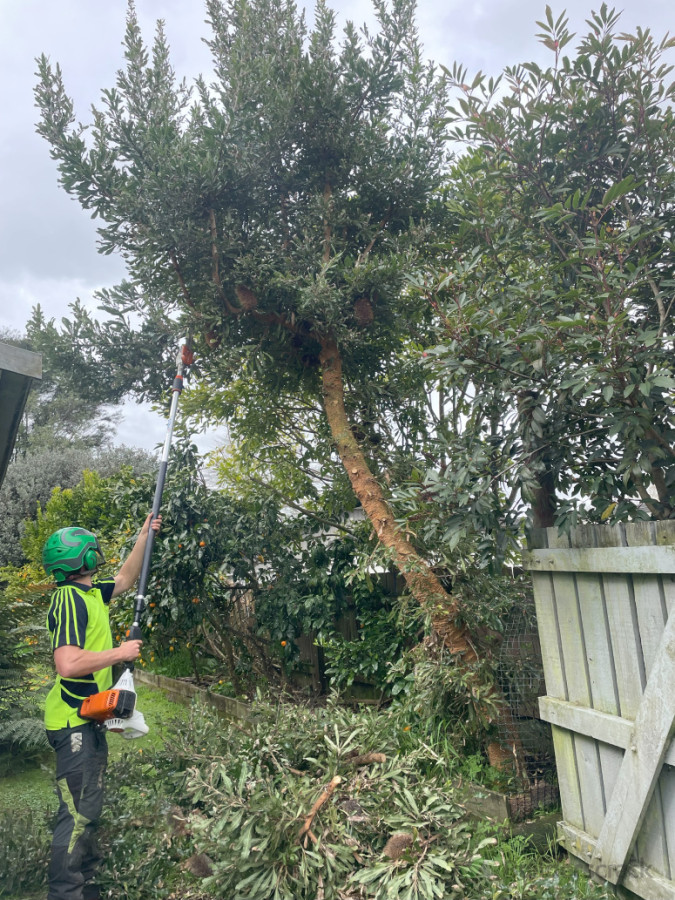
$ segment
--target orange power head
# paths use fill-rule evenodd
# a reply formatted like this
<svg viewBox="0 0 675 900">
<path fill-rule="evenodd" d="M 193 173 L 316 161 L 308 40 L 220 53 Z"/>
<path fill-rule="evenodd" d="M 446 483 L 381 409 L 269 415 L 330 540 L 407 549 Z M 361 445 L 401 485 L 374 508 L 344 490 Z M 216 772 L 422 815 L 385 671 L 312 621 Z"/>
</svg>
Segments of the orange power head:
<svg viewBox="0 0 675 900">
<path fill-rule="evenodd" d="M 134 712 L 136 696 L 133 691 L 123 690 L 113 688 L 93 695 L 84 700 L 77 713 L 80 717 L 102 722 L 112 718 L 129 718 Z"/>
</svg>

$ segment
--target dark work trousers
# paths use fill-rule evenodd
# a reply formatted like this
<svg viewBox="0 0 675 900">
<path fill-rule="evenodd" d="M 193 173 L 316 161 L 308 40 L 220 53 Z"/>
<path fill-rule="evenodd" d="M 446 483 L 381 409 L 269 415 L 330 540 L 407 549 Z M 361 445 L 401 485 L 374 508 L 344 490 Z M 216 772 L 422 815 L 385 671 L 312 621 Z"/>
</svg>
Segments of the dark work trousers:
<svg viewBox="0 0 675 900">
<path fill-rule="evenodd" d="M 102 810 L 105 774 L 108 754 L 105 732 L 94 722 L 80 726 L 47 732 L 49 742 L 56 753 L 56 773 L 57 791 L 60 802 L 54 829 L 49 870 L 49 883 L 48 900 L 89 900 L 98 896 L 97 888 L 88 883 L 95 875 L 100 858 L 96 840 L 96 826 Z"/>
</svg>

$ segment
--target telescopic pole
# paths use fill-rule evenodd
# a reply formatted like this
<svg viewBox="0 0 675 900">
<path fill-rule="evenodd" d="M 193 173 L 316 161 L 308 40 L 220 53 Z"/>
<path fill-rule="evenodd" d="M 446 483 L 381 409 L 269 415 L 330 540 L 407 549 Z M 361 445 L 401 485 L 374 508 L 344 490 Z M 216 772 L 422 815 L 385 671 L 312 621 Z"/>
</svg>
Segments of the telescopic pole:
<svg viewBox="0 0 675 900">
<path fill-rule="evenodd" d="M 194 361 L 194 356 L 188 344 L 184 344 L 176 359 L 177 369 L 172 388 L 173 393 L 171 403 L 169 416 L 152 508 L 152 519 L 156 518 L 159 514 L 168 465 L 168 461 L 179 398 L 183 388 L 184 373 Z M 146 591 L 149 574 L 155 534 L 154 530 L 150 527 L 146 542 L 135 602 L 134 620 L 128 634 L 128 640 L 142 640 L 142 633 L 140 627 L 140 619 L 145 607 Z"/>
</svg>

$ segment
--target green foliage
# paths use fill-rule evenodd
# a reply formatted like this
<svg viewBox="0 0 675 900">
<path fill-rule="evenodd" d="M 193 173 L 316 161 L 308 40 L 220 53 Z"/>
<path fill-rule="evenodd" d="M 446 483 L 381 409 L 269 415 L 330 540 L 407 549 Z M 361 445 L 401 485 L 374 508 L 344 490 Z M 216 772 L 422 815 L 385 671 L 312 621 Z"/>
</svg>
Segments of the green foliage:
<svg viewBox="0 0 675 900">
<path fill-rule="evenodd" d="M 104 575 L 118 568 L 121 538 L 117 533 L 119 518 L 110 504 L 111 486 L 117 479 L 105 479 L 95 472 L 85 471 L 73 488 L 54 488 L 43 509 L 37 504 L 37 518 L 26 521 L 23 543 L 23 565 L 6 567 L 0 570 L 3 588 L 0 596 L 0 745 L 22 753 L 41 752 L 46 746 L 43 719 L 44 698 L 52 670 L 51 653 L 46 635 L 45 622 L 51 586 L 41 565 L 42 546 L 47 537 L 58 528 L 75 523 L 95 531 L 100 535 L 109 562 Z M 123 480 L 134 476 L 129 469 L 116 476 Z"/>
<path fill-rule="evenodd" d="M 0 570 L 4 588 L 0 593 L 0 749 L 23 754 L 33 754 L 45 749 L 46 741 L 42 720 L 42 707 L 45 691 L 45 678 L 41 663 L 46 660 L 48 651 L 43 622 L 45 613 L 36 597 L 36 593 L 28 582 L 27 567 L 22 570 L 7 568 Z M 38 577 L 44 577 L 43 570 Z"/>
<path fill-rule="evenodd" d="M 70 489 L 79 482 L 85 470 L 93 470 L 104 478 L 124 465 L 131 465 L 135 471 L 148 471 L 153 462 L 151 454 L 135 449 L 111 446 L 111 415 L 102 410 L 102 399 L 95 400 L 78 366 L 78 355 L 71 344 L 69 353 L 64 346 L 60 357 L 49 336 L 57 331 L 52 327 L 49 335 L 40 330 L 46 324 L 38 308 L 28 326 L 29 337 L 0 333 L 0 337 L 11 344 L 42 353 L 44 377 L 34 383 L 28 396 L 12 459 L 0 489 L 0 503 L 3 513 L 0 523 L 0 565 L 20 565 L 26 560 L 21 545 L 23 521 L 34 516 L 37 503 L 44 507 L 54 488 Z M 121 398 L 119 394 L 105 399 L 110 404 L 118 403 Z M 83 344 L 77 340 L 75 344 L 84 352 Z"/>
<path fill-rule="evenodd" d="M 450 743 L 456 743 L 472 753 L 479 752 L 481 745 L 494 738 L 500 710 L 500 700 L 494 693 L 495 678 L 494 668 L 487 659 L 482 659 L 470 666 L 457 667 L 444 649 L 419 645 L 391 667 L 389 678 L 391 694 L 401 702 L 401 714 L 405 721 L 429 734 L 444 732 Z"/>
<path fill-rule="evenodd" d="M 46 815 L 29 809 L 17 807 L 13 811 L 0 810 L 0 880 L 1 892 L 8 895 L 18 891 L 24 897 L 26 892 L 45 888 L 50 841 L 49 827 Z"/>
<path fill-rule="evenodd" d="M 128 885 L 126 897 L 144 900 L 168 896 L 169 890 L 162 892 L 163 884 L 185 878 L 179 868 L 186 854 L 175 846 L 176 839 L 169 826 L 170 820 L 165 814 L 172 801 L 171 785 L 166 774 L 170 769 L 170 750 L 164 751 L 164 741 L 178 720 L 188 720 L 188 710 L 172 702 L 161 694 L 137 683 L 138 703 L 150 727 L 150 734 L 131 744 L 115 734 L 109 737 L 110 764 L 108 770 L 105 811 L 101 829 L 105 861 L 101 878 L 108 887 L 115 880 Z M 27 764 L 23 757 L 14 757 L 9 773 L 0 770 L 0 894 L 26 900 L 28 893 L 41 888 L 44 897 L 52 821 L 57 805 L 54 783 L 54 753 L 49 749 L 40 759 L 41 765 Z M 167 754 L 160 787 L 153 781 L 153 768 L 148 763 L 160 749 Z M 130 872 L 138 879 L 134 885 Z"/>
<path fill-rule="evenodd" d="M 401 656 L 406 647 L 410 647 L 419 636 L 423 627 L 418 616 L 410 615 L 403 603 L 397 601 L 394 608 L 374 592 L 368 596 L 370 603 L 360 608 L 356 618 L 358 628 L 356 637 L 347 638 L 333 628 L 318 642 L 323 650 L 326 666 L 325 670 L 332 688 L 338 691 L 351 686 L 355 681 L 371 684 L 386 693 L 391 687 L 391 667 Z M 373 608 L 373 594 L 379 601 L 378 607 Z"/>
<path fill-rule="evenodd" d="M 217 894 L 254 899 L 315 897 L 320 889 L 327 898 L 337 898 L 341 892 L 355 891 L 357 896 L 386 896 L 433 897 L 466 879 L 475 888 L 487 882 L 488 866 L 483 862 L 480 842 L 474 842 L 451 795 L 447 782 L 448 766 L 431 750 L 418 746 L 411 752 L 401 752 L 405 736 L 395 714 L 352 712 L 330 703 L 326 709 L 286 707 L 281 710 L 258 702 L 250 724 L 225 730 L 203 719 L 193 723 L 194 742 L 178 741 L 177 752 L 188 767 L 184 789 L 196 809 L 189 821 L 199 847 L 213 860 L 214 874 L 204 883 Z M 308 837 L 299 837 L 299 829 L 325 785 L 338 775 L 341 780 L 310 822 Z M 406 832 L 405 848 L 388 859 L 381 854 L 392 834 Z M 374 752 L 384 755 L 359 763 L 358 756 Z"/>
<path fill-rule="evenodd" d="M 403 273 L 429 243 L 426 221 L 443 209 L 434 202 L 444 161 L 444 86 L 432 68 L 423 63 L 414 28 L 414 5 L 408 0 L 376 5 L 377 32 L 360 34 L 350 22 L 339 44 L 333 13 L 321 3 L 311 33 L 297 9 L 285 0 L 252 0 L 244 4 L 211 0 L 207 4 L 213 74 L 197 80 L 192 91 L 176 82 L 161 24 L 151 51 L 145 46 L 135 11 L 130 5 L 125 40 L 125 63 L 114 88 L 104 91 L 90 128 L 78 125 L 59 70 L 42 57 L 36 95 L 42 114 L 39 131 L 51 145 L 63 187 L 99 217 L 102 251 L 123 253 L 129 262 L 130 281 L 100 296 L 109 321 L 96 324 L 78 307 L 74 312 L 60 343 L 87 347 L 77 358 L 90 381 L 97 362 L 119 385 L 157 396 L 163 367 L 157 365 L 158 352 L 167 363 L 171 335 L 188 324 L 197 344 L 201 377 L 209 384 L 209 404 L 218 409 L 223 382 L 239 386 L 239 404 L 259 409 L 268 424 L 291 398 L 309 397 L 319 406 L 318 356 L 322 335 L 337 334 L 349 360 L 350 380 L 364 386 L 396 360 L 392 351 L 399 347 L 401 315 L 411 327 L 425 306 L 402 294 Z M 60 345 L 55 326 L 36 320 L 31 334 L 47 333 L 50 343 Z M 131 313 L 140 318 L 137 331 L 130 330 Z M 232 403 L 232 392 L 224 388 L 224 404 Z"/>
<path fill-rule="evenodd" d="M 469 623 L 478 654 L 475 664 L 458 667 L 442 645 L 430 638 L 416 643 L 389 666 L 387 676 L 387 692 L 396 700 L 401 718 L 411 727 L 427 735 L 429 740 L 461 749 L 461 755 L 479 754 L 484 758 L 481 748 L 498 736 L 501 706 L 509 695 L 509 677 L 517 677 L 517 673 L 500 664 L 499 654 L 506 622 L 516 609 L 523 618 L 526 610 L 533 618 L 534 610 L 529 575 L 495 575 L 480 569 L 466 567 L 453 582 L 452 591 L 458 605 L 457 623 Z M 496 684 L 499 694 L 492 691 Z M 461 570 L 460 563 L 454 569 Z"/>
<path fill-rule="evenodd" d="M 186 880 L 181 871 L 181 865 L 190 855 L 189 841 L 171 828 L 171 816 L 175 805 L 165 781 L 160 780 L 151 754 L 131 750 L 111 764 L 107 776 L 107 783 L 116 787 L 107 792 L 107 799 L 100 827 L 100 844 L 104 860 L 98 880 L 103 892 L 110 891 L 112 895 L 124 896 L 126 900 L 142 900 L 168 898 L 177 883 Z"/>
<path fill-rule="evenodd" d="M 445 162 L 446 81 L 423 58 L 416 32 L 414 0 L 375 3 L 376 29 L 358 31 L 351 22 L 339 38 L 334 14 L 321 2 L 312 30 L 290 0 L 207 0 L 213 75 L 196 79 L 193 90 L 175 80 L 161 23 L 151 49 L 146 48 L 133 4 L 129 3 L 124 64 L 112 89 L 104 90 L 90 126 L 77 124 L 60 68 L 41 57 L 36 97 L 42 115 L 37 131 L 50 143 L 62 186 L 99 219 L 100 248 L 125 256 L 130 280 L 100 295 L 106 321 L 98 324 L 77 307 L 65 329 L 88 341 L 82 364 L 91 369 L 90 348 L 102 367 L 143 396 L 158 397 L 171 334 L 190 331 L 197 351 L 200 383 L 193 402 L 203 420 L 229 420 L 238 449 L 225 464 L 235 481 L 251 457 L 252 484 L 270 477 L 276 503 L 306 501 L 311 512 L 329 520 L 321 500 L 345 512 L 348 479 L 358 495 L 367 480 L 370 495 L 387 504 L 378 480 L 355 479 L 344 441 L 360 444 L 364 476 L 367 464 L 386 481 L 410 471 L 410 456 L 425 444 L 423 380 L 401 348 L 430 327 L 426 301 L 407 289 L 406 274 L 434 251 L 433 225 L 447 214 L 439 199 Z M 336 424 L 344 403 L 352 428 Z M 35 322 L 36 331 L 50 331 L 51 324 Z"/>
<path fill-rule="evenodd" d="M 206 488 L 193 447 L 177 444 L 172 452 L 163 500 L 163 528 L 154 545 L 151 576 L 147 592 L 146 644 L 142 661 L 171 676 L 212 672 L 213 655 L 239 693 L 244 679 L 255 677 L 274 683 L 298 662 L 293 639 L 302 634 L 334 635 L 336 621 L 350 606 L 377 639 L 379 681 L 405 639 L 392 620 L 384 629 L 374 626 L 385 598 L 377 583 L 369 579 L 351 580 L 358 559 L 371 547 L 371 538 L 359 527 L 330 534 L 320 518 L 303 513 L 291 516 L 268 496 L 239 498 Z M 136 539 L 138 526 L 153 502 L 155 474 L 136 474 L 128 467 L 107 478 L 86 470 L 81 481 L 70 489 L 55 489 L 36 519 L 25 524 L 24 551 L 30 562 L 18 569 L 5 569 L 8 584 L 0 602 L 25 610 L 28 621 L 43 624 L 49 587 L 40 563 L 43 543 L 54 530 L 74 522 L 99 536 L 107 561 L 100 574 L 113 575 Z M 132 617 L 130 604 L 123 601 L 112 606 L 113 637 L 121 641 Z M 374 662 L 365 642 L 360 642 L 360 659 L 338 665 L 336 671 L 365 672 Z"/>
<path fill-rule="evenodd" d="M 207 898 L 229 896 L 274 900 L 275 896 L 314 900 L 322 889 L 326 898 L 407 896 L 426 899 L 449 896 L 478 900 L 608 900 L 608 892 L 579 873 L 566 860 L 535 853 L 525 838 L 512 838 L 488 823 L 464 823 L 450 786 L 462 763 L 443 741 L 402 724 L 400 710 L 350 711 L 331 703 L 326 709 L 256 702 L 253 721 L 225 722 L 198 705 L 176 718 L 162 707 L 160 722 L 153 717 L 155 692 L 144 691 L 141 706 L 152 719 L 154 743 L 110 740 L 112 760 L 108 774 L 109 789 L 101 829 L 103 865 L 99 880 L 105 890 L 132 900 L 167 900 L 172 896 Z M 41 815 L 21 816 L 0 817 L 0 862 L 3 891 L 23 898 L 44 884 L 49 831 Z M 323 788 L 337 772 L 342 779 L 310 823 L 314 839 L 299 840 L 298 832 Z M 206 881 L 189 873 L 191 859 L 206 849 L 214 872 Z M 397 860 L 382 853 L 391 834 L 408 834 Z M 383 753 L 384 757 L 358 762 L 358 753 Z M 26 807 L 19 797 L 14 808 Z"/>
<path fill-rule="evenodd" d="M 0 523 L 0 565 L 20 565 L 27 559 L 21 545 L 25 521 L 34 517 L 38 503 L 44 509 L 54 489 L 71 490 L 78 485 L 86 471 L 95 473 L 94 477 L 107 478 L 124 466 L 130 466 L 136 473 L 147 472 L 156 467 L 152 456 L 144 452 L 122 447 L 94 451 L 69 445 L 57 448 L 33 449 L 28 453 L 16 456 L 9 466 L 0 491 L 0 499 L 4 514 Z"/>
<path fill-rule="evenodd" d="M 511 836 L 498 830 L 496 843 L 486 851 L 486 856 L 499 863 L 498 874 L 485 896 L 486 900 L 562 900 L 609 900 L 615 895 L 610 887 L 594 882 L 575 866 L 568 857 L 559 855 L 553 846 L 544 854 L 537 850 L 528 836 Z M 484 823 L 477 823 L 477 835 L 486 832 L 494 835 L 494 829 Z"/>
<path fill-rule="evenodd" d="M 190 725 L 171 738 L 171 755 L 155 756 L 146 774 L 169 786 L 185 817 L 195 850 L 207 855 L 213 870 L 200 887 L 209 896 L 235 896 L 252 900 L 355 897 L 384 899 L 388 897 L 432 898 L 452 896 L 474 900 L 537 900 L 540 896 L 566 900 L 601 900 L 609 895 L 563 862 L 535 853 L 525 838 L 512 839 L 486 823 L 466 824 L 453 796 L 452 780 L 460 771 L 461 761 L 443 742 L 403 725 L 398 708 L 381 711 L 347 710 L 332 702 L 325 708 L 270 704 L 259 699 L 248 722 L 232 722 L 226 727 L 201 707 L 193 707 Z M 298 834 L 325 787 L 337 775 L 342 779 L 315 812 L 309 827 L 313 837 Z M 383 852 L 393 834 L 398 838 Z"/>
<path fill-rule="evenodd" d="M 503 79 L 469 78 L 459 65 L 449 73 L 457 102 L 451 113 L 454 136 L 469 149 L 454 171 L 447 201 L 456 226 L 428 297 L 438 314 L 442 341 L 427 357 L 428 368 L 450 400 L 453 419 L 446 438 L 447 469 L 425 479 L 453 541 L 472 531 L 491 535 L 494 551 L 516 539 L 524 500 L 530 507 L 530 524 L 569 527 L 580 521 L 617 521 L 643 517 L 668 518 L 671 514 L 675 469 L 672 360 L 672 290 L 674 266 L 671 193 L 675 178 L 672 104 L 675 88 L 670 82 L 672 39 L 657 42 L 648 31 L 621 35 L 616 12 L 603 5 L 571 56 L 566 56 L 572 38 L 564 15 L 555 21 L 549 8 L 540 39 L 552 54 L 548 68 L 531 63 L 505 69 Z"/>
</svg>

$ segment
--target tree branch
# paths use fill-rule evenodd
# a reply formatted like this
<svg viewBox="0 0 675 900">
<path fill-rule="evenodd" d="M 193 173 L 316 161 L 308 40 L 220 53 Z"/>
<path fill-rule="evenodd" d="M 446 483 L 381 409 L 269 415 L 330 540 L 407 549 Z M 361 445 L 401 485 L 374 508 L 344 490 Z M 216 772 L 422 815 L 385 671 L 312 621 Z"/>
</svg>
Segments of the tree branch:
<svg viewBox="0 0 675 900">
<path fill-rule="evenodd" d="M 337 786 L 343 782 L 341 776 L 334 776 L 330 782 L 323 791 L 312 807 L 303 824 L 298 834 L 298 840 L 301 840 L 309 832 L 314 819 L 321 807 L 329 800 Z"/>
</svg>

